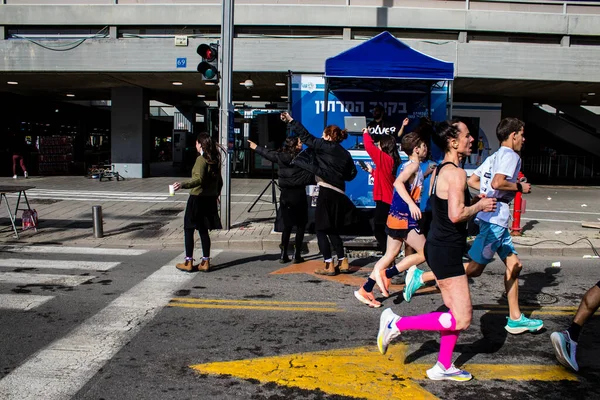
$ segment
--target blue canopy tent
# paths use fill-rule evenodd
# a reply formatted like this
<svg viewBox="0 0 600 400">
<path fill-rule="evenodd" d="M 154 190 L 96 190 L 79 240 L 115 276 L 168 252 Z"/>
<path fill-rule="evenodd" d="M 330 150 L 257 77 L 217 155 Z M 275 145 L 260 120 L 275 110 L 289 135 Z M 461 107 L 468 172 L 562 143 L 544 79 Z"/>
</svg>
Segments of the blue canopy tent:
<svg viewBox="0 0 600 400">
<path fill-rule="evenodd" d="M 328 94 L 332 91 L 343 89 L 359 89 L 380 92 L 403 89 L 418 90 L 430 95 L 431 89 L 441 81 L 448 81 L 450 86 L 454 76 L 454 65 L 450 62 L 445 62 L 429 56 L 409 47 L 386 31 L 361 44 L 327 60 L 325 64 L 325 89 L 324 126 L 327 126 Z M 431 111 L 431 100 L 429 97 L 428 110 Z M 448 103 L 451 105 L 451 95 Z"/>
</svg>

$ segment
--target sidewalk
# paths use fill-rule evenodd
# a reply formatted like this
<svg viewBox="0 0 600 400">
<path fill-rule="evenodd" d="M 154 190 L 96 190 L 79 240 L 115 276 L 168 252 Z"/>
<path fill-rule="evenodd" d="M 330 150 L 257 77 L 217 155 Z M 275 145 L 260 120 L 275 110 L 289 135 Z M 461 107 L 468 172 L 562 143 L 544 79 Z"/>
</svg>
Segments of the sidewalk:
<svg viewBox="0 0 600 400">
<path fill-rule="evenodd" d="M 33 177 L 26 180 L 22 179 L 0 178 L 0 185 L 28 185 L 36 187 L 27 192 L 31 207 L 37 209 L 40 219 L 40 225 L 37 233 L 31 230 L 20 231 L 20 239 L 13 238 L 5 205 L 0 203 L 0 243 L 53 244 L 116 247 L 183 247 L 183 214 L 187 198 L 187 191 L 178 192 L 175 196 L 168 196 L 168 185 L 183 178 L 152 178 L 102 182 L 82 177 Z M 571 246 L 549 241 L 559 240 L 568 243 L 584 238 L 589 239 L 600 250 L 600 233 L 598 229 L 581 228 L 581 221 L 600 221 L 600 204 L 597 200 L 600 188 L 591 187 L 587 188 L 535 186 L 532 195 L 528 195 L 528 211 L 523 217 L 524 236 L 514 239 L 518 254 L 549 257 L 594 255 L 590 245 L 583 241 Z M 280 234 L 272 231 L 276 210 L 271 202 L 271 189 L 267 191 L 251 212 L 247 212 L 259 194 L 268 184 L 270 180 L 246 179 L 232 179 L 231 231 L 212 231 L 213 247 L 222 249 L 279 251 Z M 102 206 L 104 221 L 104 237 L 100 239 L 93 238 L 92 206 Z M 346 246 L 364 248 L 372 242 L 372 238 L 345 237 Z M 310 253 L 318 252 L 315 235 L 306 235 Z M 14 208 L 16 197 L 9 195 L 10 206 Z"/>
</svg>

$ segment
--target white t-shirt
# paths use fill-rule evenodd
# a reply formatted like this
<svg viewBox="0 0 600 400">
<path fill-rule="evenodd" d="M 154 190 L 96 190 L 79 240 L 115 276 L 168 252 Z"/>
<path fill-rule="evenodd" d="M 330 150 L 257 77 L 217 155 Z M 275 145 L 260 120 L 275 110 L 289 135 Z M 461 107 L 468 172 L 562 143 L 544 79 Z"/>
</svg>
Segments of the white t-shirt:
<svg viewBox="0 0 600 400">
<path fill-rule="evenodd" d="M 505 175 L 507 181 L 513 183 L 517 182 L 519 172 L 521 168 L 521 160 L 518 154 L 513 150 L 507 147 L 503 146 L 496 152 L 486 159 L 482 165 L 473 173 L 480 177 L 480 193 L 490 197 L 498 199 L 497 207 L 494 212 L 479 212 L 476 217 L 481 220 L 508 228 L 510 217 L 510 209 L 509 204 L 515 197 L 517 191 L 494 190 L 491 185 L 494 175 L 500 174 Z"/>
</svg>

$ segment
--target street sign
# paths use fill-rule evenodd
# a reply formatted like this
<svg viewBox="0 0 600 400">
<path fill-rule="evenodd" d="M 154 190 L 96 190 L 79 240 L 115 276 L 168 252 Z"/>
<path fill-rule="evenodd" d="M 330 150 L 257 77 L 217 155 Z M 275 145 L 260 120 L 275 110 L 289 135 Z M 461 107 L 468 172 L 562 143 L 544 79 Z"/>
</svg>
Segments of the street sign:
<svg viewBox="0 0 600 400">
<path fill-rule="evenodd" d="M 177 58 L 176 63 L 176 67 L 179 68 L 186 68 L 187 66 L 187 58 Z"/>
</svg>

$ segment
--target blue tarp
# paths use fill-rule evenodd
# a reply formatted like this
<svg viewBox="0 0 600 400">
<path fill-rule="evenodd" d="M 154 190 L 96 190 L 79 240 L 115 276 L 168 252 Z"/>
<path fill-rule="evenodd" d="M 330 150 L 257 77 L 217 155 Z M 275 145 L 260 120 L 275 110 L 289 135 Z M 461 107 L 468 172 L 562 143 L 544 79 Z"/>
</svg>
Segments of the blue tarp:
<svg viewBox="0 0 600 400">
<path fill-rule="evenodd" d="M 454 74 L 454 65 L 450 62 L 445 62 L 429 56 L 411 48 L 387 32 L 383 32 L 369 40 L 334 57 L 327 59 L 325 65 L 325 78 L 374 78 L 412 80 L 427 80 L 432 81 L 453 80 Z"/>
</svg>

